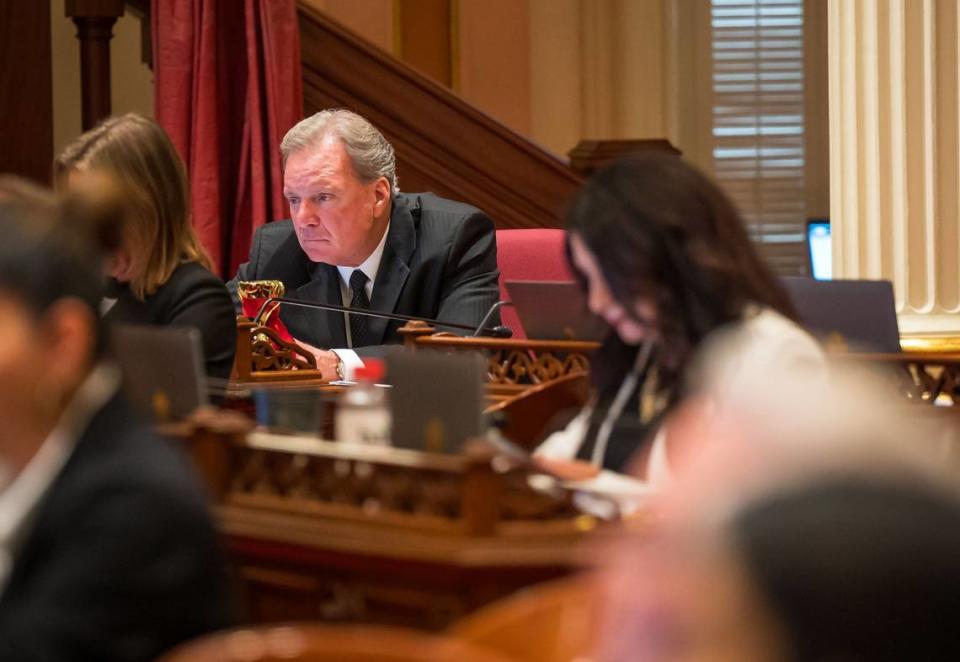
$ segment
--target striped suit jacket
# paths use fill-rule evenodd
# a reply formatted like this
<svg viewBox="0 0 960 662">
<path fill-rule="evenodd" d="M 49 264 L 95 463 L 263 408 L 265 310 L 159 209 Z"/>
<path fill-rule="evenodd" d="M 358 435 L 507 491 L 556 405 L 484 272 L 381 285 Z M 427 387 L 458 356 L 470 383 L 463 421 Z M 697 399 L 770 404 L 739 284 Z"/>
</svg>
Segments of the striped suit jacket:
<svg viewBox="0 0 960 662">
<path fill-rule="evenodd" d="M 498 298 L 498 275 L 494 224 L 488 216 L 475 207 L 441 198 L 431 193 L 401 194 L 394 197 L 386 244 L 371 296 L 371 309 L 477 326 Z M 311 262 L 300 246 L 291 220 L 268 223 L 254 234 L 249 261 L 241 266 L 236 277 L 227 284 L 239 312 L 236 290 L 238 280 L 281 280 L 289 297 L 325 303 L 342 304 L 339 275 L 335 265 Z M 343 313 L 286 306 L 281 309 L 281 318 L 295 338 L 323 348 L 341 348 L 347 346 Z M 366 348 L 359 348 L 360 354 L 375 354 L 377 346 L 402 342 L 398 330 L 403 323 L 370 317 L 365 332 Z M 487 325 L 499 325 L 499 316 L 494 316 Z"/>
</svg>

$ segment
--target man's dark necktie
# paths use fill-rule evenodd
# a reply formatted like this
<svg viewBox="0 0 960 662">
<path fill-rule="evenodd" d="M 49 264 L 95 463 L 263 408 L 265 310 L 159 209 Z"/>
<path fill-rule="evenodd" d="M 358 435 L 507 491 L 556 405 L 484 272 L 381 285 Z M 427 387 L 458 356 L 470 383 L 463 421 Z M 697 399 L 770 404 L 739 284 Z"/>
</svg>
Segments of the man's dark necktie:
<svg viewBox="0 0 960 662">
<path fill-rule="evenodd" d="M 350 278 L 350 287 L 352 294 L 352 298 L 350 304 L 350 308 L 369 310 L 370 303 L 365 290 L 365 285 L 368 278 L 361 270 L 355 269 Z M 357 315 L 349 314 L 349 321 L 352 346 L 357 347 L 364 345 L 364 336 L 367 325 L 368 317 L 364 315 Z"/>
</svg>

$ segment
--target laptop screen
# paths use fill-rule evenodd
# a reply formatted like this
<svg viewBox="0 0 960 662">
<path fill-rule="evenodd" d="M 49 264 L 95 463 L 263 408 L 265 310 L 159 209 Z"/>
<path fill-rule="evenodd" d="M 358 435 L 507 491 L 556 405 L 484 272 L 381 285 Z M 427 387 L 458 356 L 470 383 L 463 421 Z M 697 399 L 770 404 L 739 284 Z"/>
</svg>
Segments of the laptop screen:
<svg viewBox="0 0 960 662">
<path fill-rule="evenodd" d="M 832 272 L 831 226 L 829 220 L 818 219 L 807 222 L 807 241 L 810 265 L 810 272 L 812 277 L 818 280 L 832 280 Z"/>
</svg>

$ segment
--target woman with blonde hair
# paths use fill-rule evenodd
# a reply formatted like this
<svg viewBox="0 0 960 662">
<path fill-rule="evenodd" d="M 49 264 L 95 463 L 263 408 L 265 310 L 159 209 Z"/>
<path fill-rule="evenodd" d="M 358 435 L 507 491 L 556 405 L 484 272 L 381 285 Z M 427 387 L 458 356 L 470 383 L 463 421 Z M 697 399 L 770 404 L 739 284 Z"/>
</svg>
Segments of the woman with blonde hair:
<svg viewBox="0 0 960 662">
<path fill-rule="evenodd" d="M 54 173 L 58 188 L 90 192 L 98 196 L 116 197 L 124 207 L 126 219 L 121 244 L 109 260 L 106 270 L 110 283 L 104 305 L 104 319 L 109 323 L 188 326 L 197 328 L 202 336 L 206 371 L 211 377 L 228 378 L 232 367 L 235 344 L 235 319 L 231 299 L 223 283 L 210 271 L 211 263 L 190 222 L 188 185 L 184 166 L 166 133 L 153 121 L 135 113 L 107 119 L 72 142 L 55 161 Z"/>
</svg>

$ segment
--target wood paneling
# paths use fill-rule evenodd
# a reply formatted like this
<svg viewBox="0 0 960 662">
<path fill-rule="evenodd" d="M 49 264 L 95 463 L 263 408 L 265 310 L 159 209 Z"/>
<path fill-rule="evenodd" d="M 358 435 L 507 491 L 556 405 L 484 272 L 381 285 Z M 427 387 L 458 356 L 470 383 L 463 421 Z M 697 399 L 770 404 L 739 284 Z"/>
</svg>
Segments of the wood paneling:
<svg viewBox="0 0 960 662">
<path fill-rule="evenodd" d="M 11 172 L 42 182 L 49 182 L 53 146 L 50 17 L 50 3 L 34 0 L 7 0 L 0 4 L 0 79 L 0 115 L 3 119 L 3 129 L 0 133 L 0 172 Z"/>
<path fill-rule="evenodd" d="M 451 0 L 408 0 L 396 4 L 397 20 L 396 46 L 402 60 L 439 83 L 449 87 L 453 85 L 451 29 Z"/>
<path fill-rule="evenodd" d="M 317 11 L 301 4 L 300 13 L 305 112 L 310 114 L 326 108 L 346 107 L 370 119 L 394 145 L 398 158 L 398 172 L 401 188 L 410 191 L 429 191 L 478 206 L 491 215 L 498 227 L 558 227 L 567 201 L 582 181 L 564 162 L 469 105 L 446 88 L 373 47 Z"/>
</svg>

